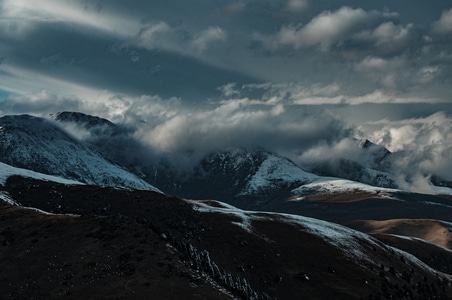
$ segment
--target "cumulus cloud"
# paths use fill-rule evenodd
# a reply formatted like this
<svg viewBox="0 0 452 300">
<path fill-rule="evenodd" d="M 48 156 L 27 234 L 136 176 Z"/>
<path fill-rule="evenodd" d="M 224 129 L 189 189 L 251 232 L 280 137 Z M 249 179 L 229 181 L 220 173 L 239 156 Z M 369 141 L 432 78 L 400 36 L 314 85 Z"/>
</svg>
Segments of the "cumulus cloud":
<svg viewBox="0 0 452 300">
<path fill-rule="evenodd" d="M 346 132 L 340 121 L 325 113 L 321 113 L 322 117 L 309 115 L 301 109 L 297 110 L 286 110 L 283 105 L 267 106 L 259 106 L 246 99 L 227 101 L 209 110 L 186 111 L 182 110 L 151 128 L 144 128 L 139 133 L 141 139 L 146 141 L 162 152 L 188 152 L 205 153 L 212 150 L 225 148 L 229 146 L 248 147 L 263 147 L 270 150 L 276 150 L 285 152 L 300 151 L 320 141 L 329 141 Z"/>
<path fill-rule="evenodd" d="M 354 66 L 357 71 L 363 72 L 374 71 L 385 70 L 390 66 L 390 62 L 388 60 L 378 57 L 370 56 L 368 56 Z"/>
<path fill-rule="evenodd" d="M 203 52 L 208 48 L 209 44 L 220 41 L 222 42 L 226 41 L 227 37 L 227 33 L 222 29 L 219 27 L 209 27 L 209 28 L 197 34 L 191 43 L 191 45 L 198 53 L 202 53 Z"/>
<path fill-rule="evenodd" d="M 235 83 L 228 83 L 218 88 L 218 90 L 220 90 L 222 92 L 223 96 L 227 97 L 236 96 L 240 96 L 240 92 L 236 87 L 237 84 Z"/>
<path fill-rule="evenodd" d="M 442 112 L 439 112 L 424 118 L 413 118 L 396 121 L 384 120 L 361 125 L 358 129 L 361 133 L 376 142 L 384 145 L 390 150 L 395 152 L 392 162 L 393 166 L 393 171 L 397 177 L 397 182 L 401 187 L 420 192 L 432 192 L 432 188 L 430 180 L 432 176 L 438 176 L 448 180 L 452 180 L 452 142 L 452 116 L 446 114 Z"/>
<path fill-rule="evenodd" d="M 350 137 L 346 137 L 332 144 L 319 144 L 305 151 L 296 159 L 305 165 L 309 165 L 314 163 L 321 162 L 333 161 L 339 159 L 343 159 L 356 160 L 362 154 L 358 146 L 359 142 Z"/>
<path fill-rule="evenodd" d="M 366 31 L 362 32 L 358 35 L 358 39 L 371 42 L 372 46 L 377 48 L 380 55 L 393 54 L 397 54 L 402 52 L 409 43 L 414 34 L 413 33 L 413 24 L 402 25 L 400 24 L 395 25 L 392 21 L 381 23 L 378 27 L 371 31 Z"/>
<path fill-rule="evenodd" d="M 432 29 L 434 33 L 441 34 L 447 34 L 452 33 L 452 9 L 450 9 L 442 12 L 442 14 L 439 20 L 435 21 L 432 25 Z"/>
<path fill-rule="evenodd" d="M 282 47 L 292 47 L 296 49 L 315 46 L 324 51 L 329 50 L 332 46 L 342 42 L 347 38 L 361 31 L 364 25 L 375 23 L 375 19 L 395 16 L 394 14 L 373 12 L 367 12 L 360 8 L 353 8 L 345 6 L 335 11 L 325 11 L 313 18 L 310 22 L 305 25 L 298 24 L 298 25 L 283 26 L 276 35 L 270 36 L 257 36 L 262 42 L 265 47 L 272 50 L 276 50 Z"/>
<path fill-rule="evenodd" d="M 407 98 L 406 93 L 429 99 L 433 96 L 446 99 L 450 93 L 449 78 L 451 74 L 447 40 L 435 34 L 423 31 L 417 20 L 400 16 L 396 13 L 380 10 L 375 4 L 361 3 L 356 7 L 343 6 L 344 2 L 329 3 L 301 0 L 259 1 L 252 0 L 222 1 L 207 5 L 199 0 L 189 4 L 181 2 L 157 0 L 150 3 L 132 0 L 126 4 L 117 0 L 99 2 L 79 0 L 69 1 L 43 0 L 41 5 L 32 5 L 30 1 L 5 1 L 0 12 L 0 46 L 4 59 L 10 66 L 40 76 L 4 78 L 0 82 L 1 88 L 10 92 L 30 93 L 44 89 L 56 93 L 66 90 L 67 82 L 101 91 L 108 90 L 133 96 L 156 94 L 166 97 L 174 96 L 199 102 L 218 94 L 217 87 L 236 81 L 238 86 L 252 82 L 292 83 L 302 81 L 306 85 L 341 85 L 341 90 L 333 97 L 299 98 L 300 103 L 332 103 L 343 104 L 350 96 L 362 96 L 380 89 L 383 93 L 400 92 L 396 99 Z M 53 83 L 44 84 L 40 77 L 54 77 Z M 218 14 L 223 9 L 224 15 L 234 16 L 234 23 Z M 282 12 L 289 7 L 294 13 Z M 436 11 L 436 19 L 442 13 Z"/>
</svg>

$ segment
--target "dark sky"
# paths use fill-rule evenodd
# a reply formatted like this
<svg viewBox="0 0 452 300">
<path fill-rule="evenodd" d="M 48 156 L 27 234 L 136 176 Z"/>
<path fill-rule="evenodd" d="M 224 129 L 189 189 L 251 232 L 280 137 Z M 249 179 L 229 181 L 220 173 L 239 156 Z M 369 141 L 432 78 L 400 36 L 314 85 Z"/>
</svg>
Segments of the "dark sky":
<svg viewBox="0 0 452 300">
<path fill-rule="evenodd" d="M 0 115 L 26 113 L 44 116 L 63 110 L 74 110 L 107 118 L 113 121 L 142 124 L 136 136 L 154 148 L 164 152 L 204 150 L 232 145 L 261 146 L 290 153 L 295 160 L 302 161 L 310 156 L 304 152 L 311 149 L 340 151 L 343 139 L 368 138 L 395 151 L 403 150 L 416 153 L 407 164 L 417 164 L 428 175 L 431 169 L 452 168 L 452 7 L 450 1 L 393 0 L 389 1 L 265 0 L 195 0 L 191 1 L 159 0 L 148 1 L 140 0 L 39 0 L 0 0 Z"/>
</svg>

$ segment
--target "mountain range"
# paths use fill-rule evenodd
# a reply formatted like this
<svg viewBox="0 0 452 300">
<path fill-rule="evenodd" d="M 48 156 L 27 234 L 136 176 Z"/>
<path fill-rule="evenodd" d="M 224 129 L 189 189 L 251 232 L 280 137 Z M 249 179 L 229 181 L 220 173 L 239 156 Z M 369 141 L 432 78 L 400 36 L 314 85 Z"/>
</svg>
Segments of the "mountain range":
<svg viewBox="0 0 452 300">
<path fill-rule="evenodd" d="M 391 299 L 452 299 L 452 191 L 444 184 L 437 188 L 438 194 L 420 194 L 398 189 L 390 170 L 393 154 L 386 149 L 367 140 L 356 141 L 357 152 L 362 154 L 358 161 L 342 159 L 302 168 L 286 157 L 261 149 L 229 148 L 211 152 L 184 171 L 177 170 L 171 161 L 140 162 L 141 153 L 149 150 L 134 137 L 135 128 L 76 112 L 60 112 L 47 119 L 25 115 L 0 117 L 0 206 L 0 237 L 3 247 L 0 251 L 2 274 L 0 278 L 0 293 L 10 299 L 70 297 L 120 298 L 213 299 L 239 298 L 248 299 Z M 448 180 L 435 179 L 442 184 Z"/>
</svg>

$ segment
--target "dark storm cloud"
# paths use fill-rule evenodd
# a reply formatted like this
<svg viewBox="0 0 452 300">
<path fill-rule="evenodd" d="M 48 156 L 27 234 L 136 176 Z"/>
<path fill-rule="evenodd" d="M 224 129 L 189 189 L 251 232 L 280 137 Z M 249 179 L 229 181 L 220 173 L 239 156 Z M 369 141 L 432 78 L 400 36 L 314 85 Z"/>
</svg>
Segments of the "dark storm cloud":
<svg viewBox="0 0 452 300">
<path fill-rule="evenodd" d="M 123 119 L 117 121 L 121 128 L 133 128 L 133 130 L 115 130 L 113 135 L 110 130 L 95 130 L 95 135 L 83 127 L 66 124 L 62 125 L 75 136 L 105 148 L 106 152 L 131 164 L 139 164 L 144 168 L 151 168 L 160 161 L 166 161 L 176 168 L 185 170 L 192 167 L 209 152 L 235 147 L 253 149 L 262 148 L 295 158 L 301 153 L 319 145 L 333 145 L 342 139 L 351 136 L 352 132 L 345 123 L 318 107 L 293 107 L 286 109 L 281 105 L 269 105 L 258 100 L 252 101 L 246 98 L 218 103 L 209 107 L 197 108 L 183 106 L 178 99 L 162 99 L 158 97 L 143 97 L 134 99 L 133 104 L 120 113 Z"/>
<path fill-rule="evenodd" d="M 91 88 L 133 95 L 159 95 L 166 97 L 177 96 L 185 99 L 206 98 L 214 96 L 217 87 L 234 81 L 240 84 L 266 81 L 273 82 L 297 82 L 302 85 L 338 83 L 343 95 L 369 94 L 379 89 L 405 92 L 412 87 L 423 85 L 419 90 L 444 99 L 447 93 L 451 62 L 444 62 L 449 44 L 444 37 L 448 31 L 449 12 L 442 3 L 432 7 L 421 22 L 410 6 L 404 7 L 398 2 L 372 4 L 353 1 L 313 1 L 299 0 L 277 1 L 193 1 L 189 2 L 171 1 L 129 1 L 126 6 L 123 1 L 66 1 L 44 0 L 37 6 L 26 0 L 18 1 L 4 1 L 1 13 L 3 17 L 0 36 L 0 47 L 10 66 L 23 71 L 30 71 Z M 36 86 L 24 81 L 21 87 L 15 86 L 0 87 L 15 92 L 24 88 L 28 92 L 36 91 Z M 270 52 L 267 56 L 257 50 L 255 41 Z M 413 7 L 426 6 L 415 0 Z M 434 62 L 442 60 L 440 67 Z M 435 82 L 435 86 L 430 88 L 431 82 Z"/>
<path fill-rule="evenodd" d="M 294 108 L 287 110 L 281 105 L 268 105 L 251 101 L 247 99 L 237 99 L 233 101 L 227 101 L 209 108 L 195 109 L 187 109 L 181 106 L 173 105 L 166 110 L 164 102 L 153 100 L 154 105 L 144 113 L 137 104 L 130 110 L 125 112 L 125 116 L 132 114 L 132 120 L 137 118 L 138 113 L 141 119 L 154 121 L 141 126 L 137 134 L 141 140 L 145 141 L 161 152 L 206 152 L 231 146 L 256 148 L 261 147 L 276 151 L 300 151 L 320 142 L 330 142 L 349 133 L 345 126 L 342 122 L 318 108 Z"/>
<path fill-rule="evenodd" d="M 53 25 L 47 24 L 35 29 L 27 40 L 16 41 L 14 48 L 7 55 L 9 64 L 19 68 L 55 78 L 59 78 L 92 88 L 112 90 L 122 93 L 134 95 L 151 94 L 158 94 L 166 97 L 177 96 L 189 99 L 212 96 L 218 86 L 226 82 L 234 80 L 243 81 L 254 81 L 249 77 L 243 76 L 236 72 L 222 70 L 190 57 L 185 57 L 166 51 L 154 51 L 130 46 L 126 47 L 119 44 L 113 39 L 107 36 L 86 35 L 80 32 L 75 32 L 69 27 L 62 26 L 57 28 Z M 196 49 L 200 50 L 206 47 L 210 32 L 206 32 L 194 40 Z M 29 49 L 29 44 L 33 44 L 33 50 Z M 215 38 L 215 33 L 209 38 Z"/>
</svg>

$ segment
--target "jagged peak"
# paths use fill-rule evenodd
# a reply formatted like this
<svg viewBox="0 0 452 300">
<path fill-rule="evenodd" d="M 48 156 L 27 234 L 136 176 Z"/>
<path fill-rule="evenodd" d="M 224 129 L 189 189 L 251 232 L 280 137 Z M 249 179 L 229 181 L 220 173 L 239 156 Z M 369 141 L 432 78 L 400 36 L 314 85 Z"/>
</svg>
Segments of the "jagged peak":
<svg viewBox="0 0 452 300">
<path fill-rule="evenodd" d="M 359 146 L 362 148 L 368 148 L 375 145 L 375 144 L 367 139 L 361 139 L 359 143 Z"/>
<path fill-rule="evenodd" d="M 71 122 L 79 124 L 89 128 L 89 127 L 102 126 L 115 127 L 117 125 L 106 119 L 95 116 L 89 115 L 79 112 L 62 111 L 64 112 L 59 112 L 55 114 L 50 114 L 51 118 L 57 121 L 62 122 Z"/>
</svg>

